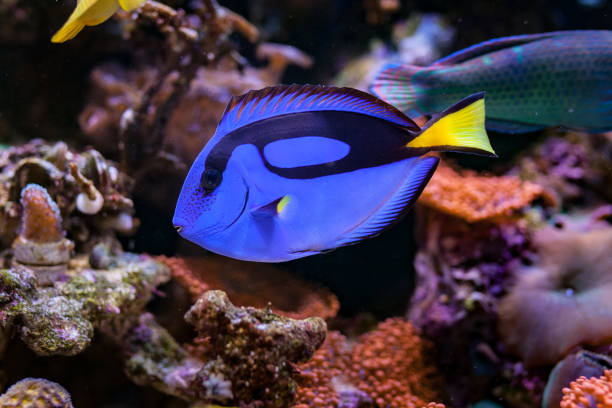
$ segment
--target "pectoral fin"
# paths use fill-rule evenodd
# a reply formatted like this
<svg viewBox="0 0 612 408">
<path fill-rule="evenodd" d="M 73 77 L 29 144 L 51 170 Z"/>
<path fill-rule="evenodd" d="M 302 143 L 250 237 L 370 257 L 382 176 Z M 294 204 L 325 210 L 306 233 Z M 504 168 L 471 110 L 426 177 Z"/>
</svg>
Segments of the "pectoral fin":
<svg viewBox="0 0 612 408">
<path fill-rule="evenodd" d="M 268 218 L 272 217 L 277 216 L 283 213 L 290 201 L 290 196 L 286 195 L 270 202 L 259 206 L 253 207 L 250 211 L 251 215 L 258 218 Z"/>
</svg>

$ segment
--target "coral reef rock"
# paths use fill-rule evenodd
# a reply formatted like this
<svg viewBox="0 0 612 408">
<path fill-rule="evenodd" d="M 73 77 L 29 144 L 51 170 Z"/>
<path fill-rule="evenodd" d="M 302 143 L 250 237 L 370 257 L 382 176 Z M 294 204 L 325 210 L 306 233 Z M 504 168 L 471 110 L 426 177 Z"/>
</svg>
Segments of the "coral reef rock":
<svg viewBox="0 0 612 408">
<path fill-rule="evenodd" d="M 89 149 L 81 153 L 74 152 L 63 142 L 49 144 L 39 140 L 33 140 L 26 144 L 0 150 L 0 246 L 9 247 L 20 231 L 24 234 L 24 238 L 33 238 L 32 234 L 36 235 L 35 241 L 42 242 L 46 240 L 61 241 L 57 222 L 61 223 L 62 229 L 66 231 L 66 237 L 75 243 L 77 250 L 103 236 L 114 236 L 115 232 L 128 233 L 135 228 L 136 222 L 133 218 L 133 202 L 128 196 L 132 188 L 132 180 L 119 170 L 117 165 L 104 159 L 97 151 Z M 24 189 L 29 184 L 38 184 L 47 192 L 34 188 Z M 25 210 L 26 217 L 22 222 L 22 214 Z M 23 221 L 27 228 L 22 230 Z"/>
<path fill-rule="evenodd" d="M 185 317 L 205 338 L 200 345 L 200 354 L 209 358 L 204 368 L 197 374 L 195 381 L 215 390 L 218 394 L 225 395 L 227 400 L 243 403 L 263 402 L 264 406 L 277 407 L 287 407 L 294 399 L 297 387 L 294 378 L 294 364 L 304 362 L 311 358 L 324 341 L 326 333 L 326 324 L 321 318 L 315 317 L 302 320 L 295 320 L 277 315 L 269 311 L 252 308 L 237 307 L 231 304 L 225 293 L 221 291 L 208 291 L 201 296 Z M 199 395 L 199 399 L 206 399 L 210 391 Z"/>
<path fill-rule="evenodd" d="M 337 332 L 330 332 L 323 346 L 315 354 L 311 361 L 298 366 L 301 376 L 297 404 L 292 408 L 321 407 L 341 407 L 346 408 L 369 407 L 384 407 L 397 408 L 424 407 L 429 401 L 439 398 L 439 379 L 435 368 L 428 362 L 427 357 L 430 345 L 420 337 L 413 325 L 402 319 L 397 318 L 384 321 L 373 331 L 362 335 L 354 344 Z"/>
<path fill-rule="evenodd" d="M 612 289 L 612 252 L 612 226 L 589 231 L 573 231 L 544 228 L 537 231 L 534 240 L 538 253 L 538 259 L 535 264 L 517 273 L 518 281 L 499 305 L 499 327 L 501 339 L 509 351 L 519 355 L 528 366 L 555 364 L 572 348 L 581 344 L 598 345 L 612 339 L 612 298 L 609 294 Z"/>
<path fill-rule="evenodd" d="M 140 313 L 152 295 L 153 288 L 170 279 L 170 271 L 166 266 L 146 256 L 124 253 L 115 248 L 106 269 L 94 269 L 85 255 L 78 256 L 71 260 L 67 268 L 65 281 L 55 281 L 53 286 L 42 288 L 38 286 L 35 274 L 28 268 L 21 266 L 8 269 L 0 269 L 0 326 L 15 329 L 26 344 L 39 355 L 76 355 L 89 345 L 95 327 L 112 326 L 118 320 L 127 319 L 131 314 Z"/>
<path fill-rule="evenodd" d="M 11 386 L 4 394 L 0 395 L 0 406 L 4 408 L 73 408 L 69 393 L 59 384 L 40 378 L 26 378 Z"/>
</svg>

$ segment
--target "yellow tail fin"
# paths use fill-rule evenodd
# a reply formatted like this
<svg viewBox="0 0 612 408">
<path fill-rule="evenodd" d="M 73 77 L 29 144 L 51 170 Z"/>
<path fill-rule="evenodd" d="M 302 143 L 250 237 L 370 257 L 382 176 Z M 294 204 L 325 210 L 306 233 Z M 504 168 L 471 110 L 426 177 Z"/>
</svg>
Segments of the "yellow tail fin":
<svg viewBox="0 0 612 408">
<path fill-rule="evenodd" d="M 54 35 L 51 40 L 54 43 L 59 43 L 64 42 L 73 38 L 86 26 L 76 18 L 71 17 Z"/>
<path fill-rule="evenodd" d="M 139 7 L 147 1 L 145 0 L 119 0 L 119 3 L 122 9 L 129 12 Z"/>
<path fill-rule="evenodd" d="M 443 112 L 433 117 L 423 128 L 422 133 L 409 142 L 407 146 L 413 148 L 427 148 L 431 150 L 467 152 L 489 156 L 497 156 L 490 144 L 485 127 L 485 114 L 484 91 L 467 97 Z"/>
</svg>

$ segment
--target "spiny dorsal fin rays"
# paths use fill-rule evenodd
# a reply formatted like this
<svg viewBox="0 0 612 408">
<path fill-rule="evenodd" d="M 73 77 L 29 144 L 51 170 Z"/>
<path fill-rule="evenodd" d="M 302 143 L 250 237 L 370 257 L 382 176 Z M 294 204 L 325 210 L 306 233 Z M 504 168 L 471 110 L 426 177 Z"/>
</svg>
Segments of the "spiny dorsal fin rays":
<svg viewBox="0 0 612 408">
<path fill-rule="evenodd" d="M 349 88 L 341 88 L 324 86 L 302 85 L 291 85 L 264 88 L 260 90 L 251 91 L 241 96 L 232 98 L 225 111 L 219 125 L 218 134 L 225 134 L 241 127 L 257 121 L 285 114 L 304 112 L 323 111 L 342 111 L 358 113 L 386 120 L 414 131 L 418 131 L 419 127 L 410 119 L 394 107 L 367 93 Z"/>
</svg>

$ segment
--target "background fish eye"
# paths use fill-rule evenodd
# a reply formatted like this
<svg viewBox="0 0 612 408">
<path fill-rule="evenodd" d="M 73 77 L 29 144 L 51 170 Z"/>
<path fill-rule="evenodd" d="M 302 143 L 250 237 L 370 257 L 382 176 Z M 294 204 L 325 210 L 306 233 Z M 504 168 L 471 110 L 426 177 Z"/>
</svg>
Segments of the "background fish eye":
<svg viewBox="0 0 612 408">
<path fill-rule="evenodd" d="M 217 170 L 213 168 L 210 168 L 205 170 L 202 174 L 201 179 L 201 186 L 206 190 L 213 190 L 221 183 L 222 179 L 222 174 Z"/>
</svg>

